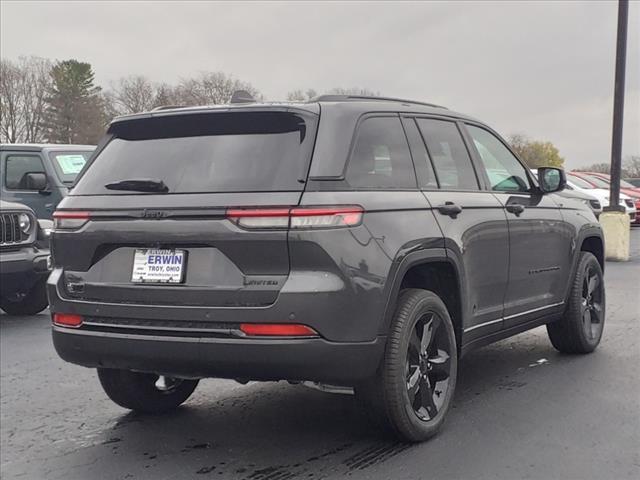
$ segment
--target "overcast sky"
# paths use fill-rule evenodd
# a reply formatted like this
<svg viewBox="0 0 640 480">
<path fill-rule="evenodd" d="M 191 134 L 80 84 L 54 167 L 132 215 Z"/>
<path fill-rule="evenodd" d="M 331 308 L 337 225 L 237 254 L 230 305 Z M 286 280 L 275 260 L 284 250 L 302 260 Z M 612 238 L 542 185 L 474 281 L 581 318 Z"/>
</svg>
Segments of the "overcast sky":
<svg viewBox="0 0 640 480">
<path fill-rule="evenodd" d="M 571 167 L 610 160 L 617 2 L 525 2 L 321 3 L 305 3 L 121 2 L 1 2 L 0 50 L 3 58 L 15 59 L 21 55 L 36 55 L 59 60 L 73 58 L 92 63 L 98 83 L 104 87 L 121 76 L 140 73 L 158 81 L 172 82 L 200 71 L 224 71 L 253 84 L 268 100 L 284 99 L 287 92 L 298 88 L 322 91 L 334 87 L 367 87 L 386 95 L 433 102 L 478 117 L 505 135 L 515 132 L 554 142 Z M 623 155 L 640 154 L 640 2 L 630 2 L 624 147 Z"/>
</svg>

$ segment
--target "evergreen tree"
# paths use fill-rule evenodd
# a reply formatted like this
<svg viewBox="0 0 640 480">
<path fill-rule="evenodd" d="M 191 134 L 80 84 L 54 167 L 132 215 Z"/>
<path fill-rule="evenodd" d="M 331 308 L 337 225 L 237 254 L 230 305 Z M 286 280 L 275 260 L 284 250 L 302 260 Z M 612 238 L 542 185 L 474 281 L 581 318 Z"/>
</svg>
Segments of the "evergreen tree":
<svg viewBox="0 0 640 480">
<path fill-rule="evenodd" d="M 55 64 L 51 70 L 52 84 L 47 100 L 47 107 L 45 116 L 43 121 L 47 140 L 52 143 L 67 143 L 96 144 L 103 133 L 105 121 L 104 103 L 101 94 L 101 88 L 94 85 L 94 74 L 90 64 L 73 60 L 65 60 Z"/>
</svg>

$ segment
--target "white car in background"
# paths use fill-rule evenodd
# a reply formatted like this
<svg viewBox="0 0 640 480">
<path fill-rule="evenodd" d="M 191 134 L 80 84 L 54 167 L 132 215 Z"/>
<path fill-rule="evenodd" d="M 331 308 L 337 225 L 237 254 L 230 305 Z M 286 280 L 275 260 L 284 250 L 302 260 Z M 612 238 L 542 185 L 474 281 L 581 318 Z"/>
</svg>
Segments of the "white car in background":
<svg viewBox="0 0 640 480">
<path fill-rule="evenodd" d="M 602 205 L 603 208 L 609 205 L 609 190 L 595 187 L 591 184 L 578 176 L 574 175 L 570 172 L 566 172 L 567 184 L 567 189 L 581 192 L 592 196 L 598 199 Z M 625 207 L 625 212 L 629 215 L 632 222 L 635 220 L 637 213 L 633 199 L 626 194 L 620 193 L 620 200 L 619 205 Z"/>
<path fill-rule="evenodd" d="M 596 196 L 570 185 L 570 181 L 567 176 L 567 183 L 565 190 L 555 193 L 558 195 L 580 201 L 589 207 L 597 218 L 598 218 L 603 209 L 603 201 Z M 531 169 L 532 173 L 537 177 L 537 169 Z"/>
</svg>

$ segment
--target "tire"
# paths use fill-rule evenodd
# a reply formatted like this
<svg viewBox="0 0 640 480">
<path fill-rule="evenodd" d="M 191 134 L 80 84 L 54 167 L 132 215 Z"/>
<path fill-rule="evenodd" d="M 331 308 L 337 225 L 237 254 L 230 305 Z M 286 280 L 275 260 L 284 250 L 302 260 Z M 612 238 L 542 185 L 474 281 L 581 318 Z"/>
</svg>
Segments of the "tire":
<svg viewBox="0 0 640 480">
<path fill-rule="evenodd" d="M 391 326 L 383 360 L 375 377 L 355 388 L 357 399 L 365 406 L 371 419 L 401 441 L 412 442 L 421 442 L 435 435 L 441 428 L 451 404 L 456 384 L 458 355 L 454 330 L 450 316 L 442 300 L 433 292 L 417 289 L 408 289 L 401 292 Z"/>
<path fill-rule="evenodd" d="M 579 258 L 575 276 L 572 283 L 567 306 L 563 316 L 560 320 L 547 324 L 547 330 L 551 343 L 559 352 L 572 354 L 584 354 L 593 352 L 600 342 L 603 333 L 605 318 L 605 292 L 603 274 L 601 267 L 595 256 L 588 252 L 581 252 Z"/>
<path fill-rule="evenodd" d="M 198 380 L 168 379 L 176 384 L 164 392 L 155 386 L 159 376 L 154 374 L 140 373 L 127 370 L 98 368 L 98 376 L 103 389 L 110 399 L 121 407 L 142 413 L 157 414 L 166 412 L 176 408 L 189 398 L 198 384 Z"/>
<path fill-rule="evenodd" d="M 10 315 L 19 316 L 36 315 L 48 307 L 48 301 L 46 293 L 46 279 L 45 279 L 35 284 L 27 294 L 16 301 L 4 298 L 0 302 L 0 308 Z"/>
</svg>

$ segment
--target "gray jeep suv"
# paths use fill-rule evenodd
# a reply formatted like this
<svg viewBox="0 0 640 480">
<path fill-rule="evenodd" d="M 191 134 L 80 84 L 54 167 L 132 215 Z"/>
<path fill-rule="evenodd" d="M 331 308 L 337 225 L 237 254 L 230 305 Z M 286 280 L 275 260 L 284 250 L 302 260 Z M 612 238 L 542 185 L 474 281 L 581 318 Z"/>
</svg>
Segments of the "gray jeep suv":
<svg viewBox="0 0 640 480">
<path fill-rule="evenodd" d="M 53 270 L 48 282 L 55 349 L 64 360 L 95 369 L 109 398 L 127 409 L 157 413 L 176 407 L 188 398 L 201 378 L 307 381 L 351 387 L 379 423 L 404 441 L 422 441 L 438 431 L 452 402 L 459 357 L 471 349 L 546 324 L 552 344 L 562 352 L 588 353 L 598 345 L 604 324 L 603 243 L 601 228 L 587 205 L 553 194 L 564 187 L 564 172 L 541 167 L 538 182 L 494 131 L 479 121 L 438 106 L 396 99 L 325 95 L 307 103 L 243 103 L 211 107 L 165 109 L 115 119 L 70 194 L 58 206 L 52 238 Z"/>
</svg>

